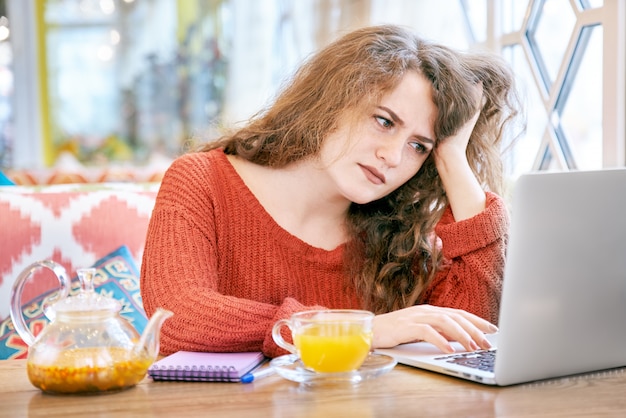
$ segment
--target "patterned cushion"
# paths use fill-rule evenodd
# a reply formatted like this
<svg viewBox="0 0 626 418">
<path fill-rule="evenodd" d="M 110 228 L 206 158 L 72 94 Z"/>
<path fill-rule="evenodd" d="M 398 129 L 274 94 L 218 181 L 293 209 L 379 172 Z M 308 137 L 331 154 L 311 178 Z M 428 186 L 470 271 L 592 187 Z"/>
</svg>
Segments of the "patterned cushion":
<svg viewBox="0 0 626 418">
<path fill-rule="evenodd" d="M 94 281 L 94 287 L 98 293 L 119 300 L 122 304 L 121 316 L 130 322 L 141 335 L 147 323 L 147 318 L 142 305 L 139 287 L 139 273 L 136 265 L 127 246 L 122 246 L 96 262 L 93 266 L 97 269 Z M 0 323 L 0 359 L 26 358 L 28 347 L 14 329 L 10 316 Z M 45 327 L 48 322 L 42 311 L 47 301 L 59 290 L 53 290 L 43 294 L 28 302 L 22 304 L 22 312 L 29 328 L 35 336 Z M 74 276 L 70 293 L 70 297 L 78 292 L 80 288 L 79 280 Z"/>
<path fill-rule="evenodd" d="M 10 290 L 15 279 L 31 263 L 38 260 L 52 260 L 62 265 L 71 274 L 78 269 L 92 264 L 100 256 L 122 245 L 128 246 L 136 264 L 140 266 L 147 227 L 158 189 L 159 183 L 104 183 L 100 184 L 86 184 L 39 186 L 0 186 L 0 294 L 0 320 L 7 318 L 10 299 Z M 26 286 L 23 300 L 29 300 L 58 285 L 57 281 L 45 280 L 38 270 Z"/>
</svg>

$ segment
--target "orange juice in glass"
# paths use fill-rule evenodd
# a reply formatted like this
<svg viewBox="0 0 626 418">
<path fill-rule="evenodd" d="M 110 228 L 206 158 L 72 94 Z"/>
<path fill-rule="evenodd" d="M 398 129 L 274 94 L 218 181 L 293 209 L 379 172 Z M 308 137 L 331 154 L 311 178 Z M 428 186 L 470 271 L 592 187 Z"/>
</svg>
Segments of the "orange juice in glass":
<svg viewBox="0 0 626 418">
<path fill-rule="evenodd" d="M 362 365 L 370 352 L 372 339 L 372 321 L 374 314 L 368 311 L 358 310 L 317 310 L 300 312 L 292 315 L 290 319 L 283 319 L 276 322 L 273 329 L 273 337 L 277 344 L 292 353 L 297 354 L 306 368 L 319 373 L 338 373 L 355 371 Z M 287 343 L 281 334 L 281 330 L 284 325 L 290 329 L 294 344 Z"/>
</svg>

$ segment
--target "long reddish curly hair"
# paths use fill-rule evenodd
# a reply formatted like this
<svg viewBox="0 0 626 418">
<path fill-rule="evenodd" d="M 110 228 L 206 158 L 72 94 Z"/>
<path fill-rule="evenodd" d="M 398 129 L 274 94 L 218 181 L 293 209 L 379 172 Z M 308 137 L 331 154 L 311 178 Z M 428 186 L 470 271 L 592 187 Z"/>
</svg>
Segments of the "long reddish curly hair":
<svg viewBox="0 0 626 418">
<path fill-rule="evenodd" d="M 478 52 L 460 52 L 421 38 L 406 28 L 393 25 L 382 25 L 362 28 L 346 34 L 308 59 L 281 90 L 272 104 L 251 118 L 247 125 L 201 147 L 202 152 L 222 147 L 227 154 L 235 154 L 257 164 L 279 168 L 294 162 L 317 155 L 327 135 L 337 127 L 340 119 L 378 102 L 383 95 L 393 89 L 407 72 L 413 71 L 425 76 L 432 85 L 432 96 L 438 110 L 435 126 L 436 144 L 454 133 L 477 112 L 474 89 L 477 83 L 483 83 L 484 104 L 468 144 L 467 155 L 472 170 L 486 190 L 501 194 L 503 187 L 503 169 L 501 155 L 506 127 L 519 113 L 519 102 L 514 86 L 514 77 L 505 62 L 496 55 Z M 367 204 L 351 204 L 346 223 L 353 238 L 347 247 L 345 263 L 347 275 L 363 297 L 363 307 L 377 313 L 387 312 L 415 304 L 429 281 L 434 277 L 441 262 L 441 256 L 433 237 L 433 230 L 448 202 L 431 155 L 413 178 L 386 197 Z"/>
</svg>

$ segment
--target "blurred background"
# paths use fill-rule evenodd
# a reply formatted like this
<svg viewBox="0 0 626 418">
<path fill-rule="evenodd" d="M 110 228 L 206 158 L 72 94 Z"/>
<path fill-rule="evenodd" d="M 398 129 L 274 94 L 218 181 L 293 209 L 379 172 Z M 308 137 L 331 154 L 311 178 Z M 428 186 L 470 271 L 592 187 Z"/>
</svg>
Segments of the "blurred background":
<svg viewBox="0 0 626 418">
<path fill-rule="evenodd" d="M 352 28 L 381 23 L 394 23 L 408 26 L 423 36 L 459 49 L 487 49 L 503 55 L 513 66 L 526 106 L 527 128 L 506 160 L 511 179 L 524 172 L 536 170 L 593 169 L 625 165 L 626 75 L 626 2 L 617 0 L 306 0 L 0 0 L 0 170 L 17 184 L 117 181 L 158 181 L 172 159 L 218 134 L 220 129 L 242 123 L 271 99 L 280 85 L 306 56 Z"/>
</svg>

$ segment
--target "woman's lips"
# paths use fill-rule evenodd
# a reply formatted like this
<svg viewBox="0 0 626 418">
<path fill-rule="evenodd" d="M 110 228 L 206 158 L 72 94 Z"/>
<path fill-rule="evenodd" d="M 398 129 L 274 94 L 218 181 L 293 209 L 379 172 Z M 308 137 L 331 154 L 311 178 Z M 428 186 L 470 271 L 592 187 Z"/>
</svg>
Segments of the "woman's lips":
<svg viewBox="0 0 626 418">
<path fill-rule="evenodd" d="M 364 165 L 359 165 L 365 174 L 365 175 L 369 181 L 377 185 L 384 184 L 386 181 L 384 174 L 383 174 L 373 167 Z"/>
</svg>

